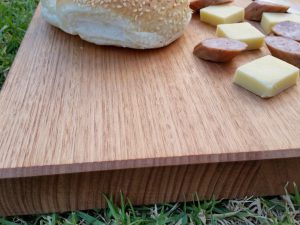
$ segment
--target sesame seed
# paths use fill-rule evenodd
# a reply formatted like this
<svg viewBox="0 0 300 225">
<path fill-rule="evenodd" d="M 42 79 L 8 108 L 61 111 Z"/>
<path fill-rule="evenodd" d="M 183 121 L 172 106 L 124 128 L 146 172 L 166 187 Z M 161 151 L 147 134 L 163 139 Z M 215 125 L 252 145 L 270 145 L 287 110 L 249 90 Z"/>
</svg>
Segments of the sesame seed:
<svg viewBox="0 0 300 225">
<path fill-rule="evenodd" d="M 172 36 L 176 30 L 176 32 L 182 30 L 190 17 L 189 0 L 69 0 L 83 7 L 89 7 L 95 9 L 100 8 L 104 8 L 121 17 L 130 20 L 135 23 L 134 26 L 137 26 L 139 31 L 146 32 L 153 32 L 158 33 L 165 36 L 169 35 Z"/>
</svg>

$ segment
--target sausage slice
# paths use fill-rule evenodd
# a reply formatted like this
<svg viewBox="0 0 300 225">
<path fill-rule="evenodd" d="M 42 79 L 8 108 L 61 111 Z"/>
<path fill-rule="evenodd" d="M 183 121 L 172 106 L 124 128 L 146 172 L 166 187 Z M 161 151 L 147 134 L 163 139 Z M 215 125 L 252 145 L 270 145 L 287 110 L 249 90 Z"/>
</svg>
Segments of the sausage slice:
<svg viewBox="0 0 300 225">
<path fill-rule="evenodd" d="M 271 2 L 263 1 L 259 1 L 261 0 L 257 1 L 254 1 L 248 5 L 245 9 L 245 18 L 249 20 L 258 21 L 260 21 L 262 18 L 262 14 L 265 12 L 275 12 L 279 13 L 279 12 L 283 13 L 288 11 L 289 7 L 290 6 L 277 4 Z"/>
<path fill-rule="evenodd" d="M 269 36 L 265 38 L 265 40 L 266 44 L 270 51 L 272 55 L 285 61 L 295 66 L 300 68 L 300 43 L 297 42 L 291 39 L 275 36 Z"/>
<path fill-rule="evenodd" d="M 203 8 L 211 5 L 216 5 L 228 3 L 233 2 L 233 0 L 195 0 L 190 2 L 190 8 L 195 11 L 198 11 Z"/>
<path fill-rule="evenodd" d="M 194 55 L 202 59 L 215 62 L 227 62 L 231 60 L 243 51 L 247 49 L 247 44 L 244 43 L 237 40 L 235 40 L 227 38 L 216 38 L 212 39 L 208 39 L 203 41 L 196 46 L 195 45 L 194 51 Z"/>
<path fill-rule="evenodd" d="M 272 29 L 272 30 L 276 35 L 286 37 L 294 40 L 300 42 L 300 23 L 299 23 L 288 21 L 284 22 L 281 22 L 275 25 Z"/>
</svg>

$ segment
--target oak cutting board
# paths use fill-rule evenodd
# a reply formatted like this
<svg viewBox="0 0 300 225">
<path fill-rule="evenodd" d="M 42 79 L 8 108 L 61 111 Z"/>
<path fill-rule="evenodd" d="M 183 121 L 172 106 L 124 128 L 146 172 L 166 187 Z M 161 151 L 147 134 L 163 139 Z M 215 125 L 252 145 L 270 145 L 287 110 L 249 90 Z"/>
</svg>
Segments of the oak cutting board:
<svg viewBox="0 0 300 225">
<path fill-rule="evenodd" d="M 10 178 L 106 170 L 174 165 L 300 157 L 300 84 L 269 100 L 264 100 L 233 84 L 232 77 L 237 67 L 261 56 L 269 54 L 265 47 L 260 50 L 248 52 L 236 58 L 229 64 L 216 64 L 203 61 L 195 57 L 192 53 L 194 46 L 205 38 L 214 37 L 215 28 L 200 22 L 197 14 L 194 16 L 183 37 L 166 48 L 146 51 L 97 46 L 65 33 L 49 25 L 42 19 L 38 8 L 6 81 L 0 93 L 0 178 Z M 251 2 L 247 0 L 236 0 L 236 4 L 244 6 Z"/>
</svg>

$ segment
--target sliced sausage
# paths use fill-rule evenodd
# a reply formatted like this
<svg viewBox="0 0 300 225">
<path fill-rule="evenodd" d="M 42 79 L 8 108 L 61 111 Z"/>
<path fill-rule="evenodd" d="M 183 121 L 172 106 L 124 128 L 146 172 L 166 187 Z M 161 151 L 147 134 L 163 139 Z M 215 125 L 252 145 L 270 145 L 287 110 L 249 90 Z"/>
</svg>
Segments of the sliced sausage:
<svg viewBox="0 0 300 225">
<path fill-rule="evenodd" d="M 286 37 L 294 40 L 300 42 L 300 23 L 299 23 L 288 21 L 284 22 L 281 22 L 275 25 L 272 29 L 272 30 L 276 35 Z"/>
<path fill-rule="evenodd" d="M 231 60 L 243 51 L 247 49 L 247 44 L 244 43 L 237 40 L 235 40 L 227 38 L 215 38 L 213 39 L 208 39 L 203 41 L 197 45 L 194 49 L 194 55 L 202 59 L 215 62 L 227 62 Z"/>
<path fill-rule="evenodd" d="M 234 0 L 195 0 L 190 2 L 190 8 L 195 11 L 198 11 L 203 8 L 211 5 L 216 5 L 228 3 L 232 2 Z"/>
<path fill-rule="evenodd" d="M 265 1 L 254 1 L 248 5 L 245 9 L 245 18 L 249 20 L 260 21 L 262 18 L 262 14 L 265 12 L 279 12 L 283 13 L 288 11 L 289 7 L 290 6 L 277 4 L 271 2 Z"/>
<path fill-rule="evenodd" d="M 295 66 L 300 68 L 300 43 L 297 42 L 291 39 L 286 38 L 277 36 L 270 36 L 265 38 L 265 41 L 272 55 L 285 61 Z"/>
</svg>

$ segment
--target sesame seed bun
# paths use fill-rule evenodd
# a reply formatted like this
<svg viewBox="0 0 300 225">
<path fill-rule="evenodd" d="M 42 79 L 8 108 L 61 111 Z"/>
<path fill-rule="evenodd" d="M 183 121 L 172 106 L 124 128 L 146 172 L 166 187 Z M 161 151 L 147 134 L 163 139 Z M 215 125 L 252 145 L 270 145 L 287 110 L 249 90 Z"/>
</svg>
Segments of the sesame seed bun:
<svg viewBox="0 0 300 225">
<path fill-rule="evenodd" d="M 166 46 L 178 38 L 182 35 L 185 27 L 189 22 L 191 18 L 191 11 L 189 8 L 189 0 L 42 0 L 42 16 L 51 24 L 58 27 L 66 32 L 74 35 L 78 35 L 83 39 L 96 44 L 103 45 L 110 45 L 141 49 L 156 48 Z"/>
</svg>

